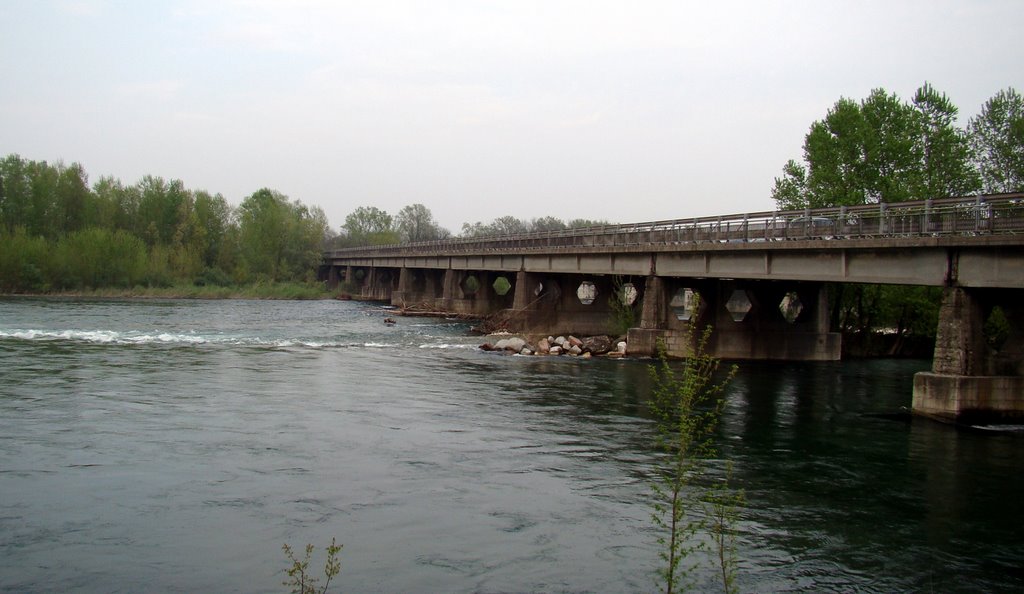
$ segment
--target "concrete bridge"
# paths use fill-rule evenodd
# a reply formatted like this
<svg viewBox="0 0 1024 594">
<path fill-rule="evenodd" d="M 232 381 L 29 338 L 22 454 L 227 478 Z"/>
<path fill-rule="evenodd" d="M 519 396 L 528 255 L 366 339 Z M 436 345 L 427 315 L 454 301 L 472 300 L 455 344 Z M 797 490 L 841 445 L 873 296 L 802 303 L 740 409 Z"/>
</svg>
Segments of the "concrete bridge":
<svg viewBox="0 0 1024 594">
<path fill-rule="evenodd" d="M 627 334 L 630 354 L 653 355 L 660 340 L 672 356 L 686 356 L 692 346 L 690 327 L 710 324 L 715 328 L 708 346 L 713 355 L 728 359 L 839 360 L 842 340 L 828 326 L 828 286 L 832 283 L 898 284 L 944 287 L 932 372 L 915 375 L 914 410 L 925 415 L 962 419 L 971 416 L 1024 418 L 1024 194 L 1019 193 L 852 207 L 694 218 L 516 235 L 334 250 L 324 253 L 321 274 L 333 287 L 343 281 L 355 297 L 388 301 L 394 305 L 494 317 L 512 331 L 542 334 Z M 997 351 L 986 344 L 982 325 L 997 305 L 1010 321 L 1011 334 Z"/>
</svg>

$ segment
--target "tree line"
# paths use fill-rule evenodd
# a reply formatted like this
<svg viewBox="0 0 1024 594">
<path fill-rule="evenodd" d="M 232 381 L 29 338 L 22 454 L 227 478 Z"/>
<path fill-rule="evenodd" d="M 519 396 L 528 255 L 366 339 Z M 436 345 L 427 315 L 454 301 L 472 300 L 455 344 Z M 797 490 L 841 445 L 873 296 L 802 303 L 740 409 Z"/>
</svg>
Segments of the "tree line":
<svg viewBox="0 0 1024 594">
<path fill-rule="evenodd" d="M 31 161 L 12 153 L 0 162 L 0 292 L 41 292 L 100 288 L 163 287 L 184 283 L 228 286 L 258 282 L 304 281 L 313 280 L 328 226 L 324 212 L 264 187 L 245 198 L 237 208 L 231 207 L 222 195 L 186 188 L 181 181 L 148 176 L 129 186 L 112 177 L 101 177 L 91 188 L 82 165 Z"/>
<path fill-rule="evenodd" d="M 453 237 L 452 232 L 438 224 L 429 208 L 419 203 L 403 207 L 395 217 L 376 207 L 362 205 L 347 215 L 338 235 L 332 237 L 331 242 L 334 247 L 352 247 L 368 245 L 381 245 L 441 240 Z M 459 237 L 481 237 L 518 234 L 605 225 L 610 224 L 605 220 L 574 219 L 567 222 L 555 217 L 549 216 L 525 220 L 508 215 L 496 218 L 489 222 L 463 223 Z"/>
</svg>

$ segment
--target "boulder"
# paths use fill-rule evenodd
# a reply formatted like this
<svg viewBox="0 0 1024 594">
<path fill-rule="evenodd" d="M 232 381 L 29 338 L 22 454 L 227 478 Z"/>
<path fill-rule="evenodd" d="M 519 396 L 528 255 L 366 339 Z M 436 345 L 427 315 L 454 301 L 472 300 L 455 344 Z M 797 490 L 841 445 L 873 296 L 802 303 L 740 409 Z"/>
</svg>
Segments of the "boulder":
<svg viewBox="0 0 1024 594">
<path fill-rule="evenodd" d="M 567 348 L 567 343 L 566 345 L 567 340 L 564 336 L 560 336 L 554 339 L 554 343 L 555 345 L 563 348 Z"/>
<path fill-rule="evenodd" d="M 523 350 L 527 345 L 525 340 L 519 337 L 513 337 L 508 339 L 508 343 L 505 348 L 510 351 L 519 352 Z"/>
<path fill-rule="evenodd" d="M 570 347 L 575 346 L 582 348 L 584 342 L 574 336 L 569 336 L 567 340 Z"/>
<path fill-rule="evenodd" d="M 571 355 L 576 356 L 580 355 L 583 352 L 580 346 L 575 345 L 571 345 L 573 346 L 570 346 L 567 352 Z"/>
<path fill-rule="evenodd" d="M 582 348 L 585 352 L 589 352 L 595 355 L 602 355 L 612 350 L 612 341 L 610 337 L 602 335 L 586 337 L 582 342 Z"/>
<path fill-rule="evenodd" d="M 562 353 L 562 348 L 559 346 L 552 346 L 550 349 L 549 354 L 554 355 L 561 355 Z"/>
<path fill-rule="evenodd" d="M 529 348 L 528 347 L 524 347 L 519 353 L 520 355 L 529 356 L 534 354 L 534 352 Z"/>
<path fill-rule="evenodd" d="M 495 342 L 493 350 L 503 350 L 518 353 L 526 346 L 526 342 L 524 339 L 517 337 L 503 338 L 496 343 Z"/>
<path fill-rule="evenodd" d="M 544 338 L 537 342 L 537 352 L 542 353 L 546 353 L 551 349 L 551 344 L 549 339 Z"/>
</svg>

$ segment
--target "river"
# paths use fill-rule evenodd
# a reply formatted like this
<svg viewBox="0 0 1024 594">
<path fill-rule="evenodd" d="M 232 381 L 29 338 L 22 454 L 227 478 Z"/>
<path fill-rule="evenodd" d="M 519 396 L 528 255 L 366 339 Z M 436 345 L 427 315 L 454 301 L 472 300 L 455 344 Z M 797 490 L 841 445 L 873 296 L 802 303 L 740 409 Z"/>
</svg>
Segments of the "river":
<svg viewBox="0 0 1024 594">
<path fill-rule="evenodd" d="M 654 592 L 659 547 L 650 515 L 654 428 L 647 407 L 650 361 L 506 356 L 482 352 L 465 322 L 400 317 L 394 326 L 385 325 L 380 308 L 355 302 L 127 300 L 0 298 L 0 590 L 7 592 L 287 592 L 283 546 L 317 545 L 312 567 L 319 571 L 332 536 L 343 546 L 337 592 Z M 731 386 L 715 443 L 734 466 L 733 484 L 746 493 L 736 521 L 741 592 L 1000 592 L 1024 590 L 1024 438 L 1020 433 L 962 429 L 894 414 L 909 406 L 912 375 L 929 362 L 879 360 L 836 363 L 743 363 Z M 694 576 L 698 591 L 715 588 L 715 567 L 701 564 Z"/>
</svg>

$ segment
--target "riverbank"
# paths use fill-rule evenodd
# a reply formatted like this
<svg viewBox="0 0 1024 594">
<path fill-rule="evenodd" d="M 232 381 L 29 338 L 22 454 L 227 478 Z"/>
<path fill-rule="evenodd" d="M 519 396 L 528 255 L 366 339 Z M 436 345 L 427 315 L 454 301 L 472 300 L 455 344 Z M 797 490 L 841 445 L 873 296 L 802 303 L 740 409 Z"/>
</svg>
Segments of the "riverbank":
<svg viewBox="0 0 1024 594">
<path fill-rule="evenodd" d="M 331 299 L 336 297 L 336 293 L 325 288 L 322 284 L 290 283 L 259 283 L 250 285 L 234 286 L 222 286 L 184 284 L 162 287 L 104 288 L 68 291 L 58 291 L 39 293 L 10 293 L 0 295 L 4 297 L 56 297 L 79 298 L 149 298 L 172 299 L 262 299 L 285 300 L 308 300 Z"/>
</svg>

